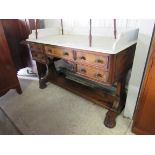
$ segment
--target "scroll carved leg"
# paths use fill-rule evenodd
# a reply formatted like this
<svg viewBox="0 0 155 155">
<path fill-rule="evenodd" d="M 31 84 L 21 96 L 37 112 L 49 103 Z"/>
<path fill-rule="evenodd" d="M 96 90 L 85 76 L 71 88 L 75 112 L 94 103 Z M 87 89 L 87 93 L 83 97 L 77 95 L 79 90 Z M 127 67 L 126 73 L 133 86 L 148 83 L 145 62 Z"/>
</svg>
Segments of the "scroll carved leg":
<svg viewBox="0 0 155 155">
<path fill-rule="evenodd" d="M 106 114 L 105 120 L 104 121 L 104 125 L 109 128 L 112 128 L 116 126 L 116 121 L 117 113 L 113 111 L 109 110 Z"/>
<path fill-rule="evenodd" d="M 113 103 L 112 107 L 107 113 L 104 121 L 104 125 L 109 128 L 112 128 L 116 126 L 116 118 L 119 113 L 121 113 L 124 107 L 125 103 L 126 96 L 125 89 L 125 79 L 126 78 L 122 79 L 122 81 L 117 83 L 117 86 L 115 94 L 115 99 Z"/>
</svg>

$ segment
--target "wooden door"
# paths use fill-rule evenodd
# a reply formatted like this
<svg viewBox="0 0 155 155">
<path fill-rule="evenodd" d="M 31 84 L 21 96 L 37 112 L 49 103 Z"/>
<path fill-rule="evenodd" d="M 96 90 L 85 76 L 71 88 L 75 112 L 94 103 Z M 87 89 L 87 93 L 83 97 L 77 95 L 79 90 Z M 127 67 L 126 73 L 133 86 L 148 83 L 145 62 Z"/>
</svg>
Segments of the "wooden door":
<svg viewBox="0 0 155 155">
<path fill-rule="evenodd" d="M 21 91 L 18 79 L 17 80 L 16 70 L 12 60 L 11 57 L 9 49 L 5 36 L 3 28 L 1 21 L 0 22 L 0 96 L 4 94 L 10 89 L 16 89 L 18 93 L 21 93 Z"/>
<path fill-rule="evenodd" d="M 155 33 L 154 33 L 151 45 L 150 57 L 149 58 L 146 66 L 146 70 L 143 82 L 141 89 L 140 95 L 138 100 L 138 104 L 135 112 L 133 125 L 132 130 L 134 133 L 139 134 L 155 134 Z"/>
</svg>

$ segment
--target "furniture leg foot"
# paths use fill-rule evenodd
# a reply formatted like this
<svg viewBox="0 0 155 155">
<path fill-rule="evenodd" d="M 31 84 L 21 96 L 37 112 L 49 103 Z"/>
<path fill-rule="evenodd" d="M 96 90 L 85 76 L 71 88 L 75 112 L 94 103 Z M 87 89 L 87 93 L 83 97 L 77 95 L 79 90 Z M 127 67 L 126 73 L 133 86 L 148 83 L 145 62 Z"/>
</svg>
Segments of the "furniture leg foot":
<svg viewBox="0 0 155 155">
<path fill-rule="evenodd" d="M 116 126 L 116 121 L 117 113 L 109 110 L 106 114 L 105 120 L 104 121 L 104 125 L 109 128 L 112 128 Z"/>
<path fill-rule="evenodd" d="M 42 89 L 46 88 L 47 86 L 45 82 L 41 80 L 39 80 L 39 88 Z"/>
<path fill-rule="evenodd" d="M 22 94 L 22 91 L 20 86 L 18 86 L 17 88 L 16 86 L 16 91 L 18 94 Z"/>
</svg>

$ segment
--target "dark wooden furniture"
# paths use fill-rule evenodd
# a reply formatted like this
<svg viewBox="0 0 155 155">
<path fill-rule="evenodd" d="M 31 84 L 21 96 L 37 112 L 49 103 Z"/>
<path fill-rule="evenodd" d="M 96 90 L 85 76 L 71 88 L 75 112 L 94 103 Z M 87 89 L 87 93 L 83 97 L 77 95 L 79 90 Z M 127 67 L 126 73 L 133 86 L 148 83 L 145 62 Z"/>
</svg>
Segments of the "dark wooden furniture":
<svg viewBox="0 0 155 155">
<path fill-rule="evenodd" d="M 86 50 L 82 50 L 64 47 L 38 43 L 31 42 L 29 43 L 33 59 L 36 60 L 37 64 L 39 79 L 40 88 L 42 89 L 46 87 L 46 83 L 49 81 L 55 84 L 73 92 L 92 101 L 97 104 L 101 105 L 109 110 L 106 115 L 104 122 L 105 125 L 110 128 L 114 127 L 116 124 L 115 120 L 117 115 L 121 112 L 124 107 L 126 97 L 125 86 L 125 82 L 128 71 L 132 66 L 135 50 L 136 44 L 135 44 L 124 50 L 116 54 L 107 54 L 99 52 L 95 52 Z M 68 67 L 63 66 L 58 69 L 56 67 L 56 63 L 60 61 L 61 59 Z"/>
<path fill-rule="evenodd" d="M 16 89 L 16 91 L 20 94 L 22 93 L 21 89 L 16 73 L 16 69 L 14 63 L 13 63 L 9 48 L 7 42 L 4 31 L 1 20 L 0 23 L 0 96 L 4 95 L 8 90 L 12 89 Z"/>
<path fill-rule="evenodd" d="M 147 61 L 146 68 L 144 75 L 143 81 L 141 87 L 138 100 L 137 102 L 137 106 L 135 110 L 134 119 L 132 130 L 133 133 L 138 134 L 155 134 L 155 32 L 154 32 L 151 45 L 150 48 L 150 53 Z"/>
<path fill-rule="evenodd" d="M 22 41 L 26 41 L 24 40 L 27 39 L 30 33 L 30 30 L 28 25 L 27 24 L 26 20 L 16 19 L 1 19 L 1 21 L 3 28 L 4 32 L 7 42 L 9 48 L 13 63 L 15 64 L 16 70 L 17 71 L 21 69 L 26 67 L 30 67 L 32 66 L 31 61 L 32 61 L 30 55 L 29 49 L 28 49 L 27 45 L 21 44 Z"/>
</svg>

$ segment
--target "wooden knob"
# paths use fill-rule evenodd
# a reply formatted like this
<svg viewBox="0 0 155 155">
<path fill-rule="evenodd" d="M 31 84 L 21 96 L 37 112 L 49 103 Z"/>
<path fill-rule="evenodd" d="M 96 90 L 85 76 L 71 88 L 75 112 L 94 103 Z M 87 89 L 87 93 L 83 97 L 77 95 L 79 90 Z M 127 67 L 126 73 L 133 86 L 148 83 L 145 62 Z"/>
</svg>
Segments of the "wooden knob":
<svg viewBox="0 0 155 155">
<path fill-rule="evenodd" d="M 48 52 L 52 52 L 52 50 L 50 49 L 48 49 Z"/>
<path fill-rule="evenodd" d="M 96 62 L 98 63 L 102 63 L 103 65 L 104 61 L 100 59 L 97 59 Z"/>
<path fill-rule="evenodd" d="M 86 57 L 82 56 L 79 58 L 82 60 L 86 60 Z"/>
<path fill-rule="evenodd" d="M 86 71 L 83 67 L 80 71 L 83 73 L 86 73 Z"/>
<path fill-rule="evenodd" d="M 99 73 L 95 75 L 97 76 L 95 77 L 101 78 L 102 76 L 103 75 Z"/>
<path fill-rule="evenodd" d="M 70 54 L 68 52 L 64 52 L 63 55 L 68 56 Z"/>
</svg>

